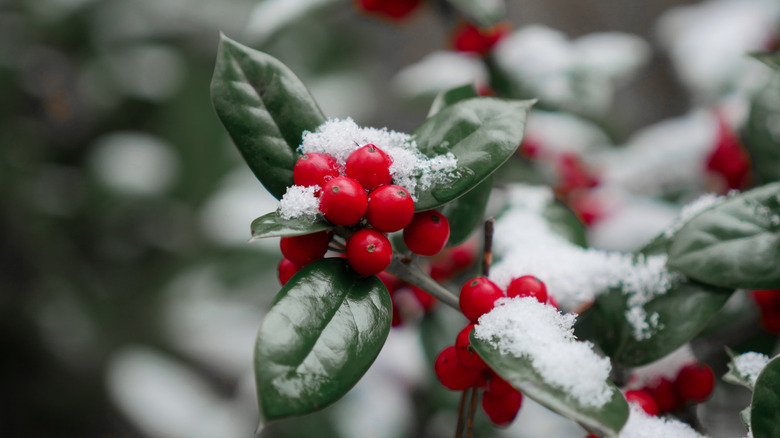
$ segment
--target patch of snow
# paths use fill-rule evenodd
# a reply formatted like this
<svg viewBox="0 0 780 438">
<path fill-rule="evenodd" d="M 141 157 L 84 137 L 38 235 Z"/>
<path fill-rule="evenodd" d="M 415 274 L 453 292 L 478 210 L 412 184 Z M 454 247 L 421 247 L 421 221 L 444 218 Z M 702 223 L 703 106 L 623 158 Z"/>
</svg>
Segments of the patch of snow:
<svg viewBox="0 0 780 438">
<path fill-rule="evenodd" d="M 279 212 L 282 218 L 287 219 L 291 219 L 301 217 L 309 217 L 313 219 L 319 212 L 319 199 L 314 193 L 320 188 L 317 186 L 311 186 L 307 187 L 294 185 L 287 188 L 287 190 L 280 201 L 279 208 Z"/>
<path fill-rule="evenodd" d="M 656 438 L 660 437 L 669 438 L 706 438 L 705 436 L 698 433 L 688 424 L 678 420 L 664 417 L 652 416 L 645 413 L 639 405 L 631 403 L 629 419 L 619 434 L 619 438 Z"/>
<path fill-rule="evenodd" d="M 560 314 L 554 307 L 540 303 L 534 297 L 499 298 L 494 309 L 479 318 L 479 322 L 475 327 L 475 336 L 487 342 L 503 354 L 529 359 L 532 367 L 548 385 L 560 388 L 583 405 L 591 407 L 601 407 L 611 399 L 613 390 L 607 383 L 611 368 L 610 359 L 598 356 L 592 349 L 593 344 L 589 342 L 579 342 L 573 334 L 574 314 Z"/>
<path fill-rule="evenodd" d="M 406 67 L 393 78 L 392 87 L 401 95 L 409 99 L 432 96 L 449 89 L 468 84 L 474 84 L 478 89 L 489 84 L 489 74 L 481 58 L 472 54 L 449 51 L 437 51 L 429 54 L 419 61 Z"/>
<path fill-rule="evenodd" d="M 755 386 L 756 381 L 760 373 L 770 360 L 769 356 L 756 352 L 746 352 L 734 358 L 730 364 L 731 368 L 733 365 L 733 371 L 740 375 L 748 381 L 751 386 Z"/>
</svg>

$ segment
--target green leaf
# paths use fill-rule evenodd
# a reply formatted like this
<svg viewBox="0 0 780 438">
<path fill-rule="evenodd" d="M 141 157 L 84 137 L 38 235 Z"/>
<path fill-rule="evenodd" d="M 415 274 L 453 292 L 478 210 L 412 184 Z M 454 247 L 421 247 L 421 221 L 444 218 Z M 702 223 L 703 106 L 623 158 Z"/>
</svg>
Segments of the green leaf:
<svg viewBox="0 0 780 438">
<path fill-rule="evenodd" d="M 657 313 L 658 320 L 655 328 L 651 328 L 651 334 L 649 338 L 639 340 L 634 337 L 634 328 L 627 318 L 627 297 L 619 287 L 610 288 L 608 292 L 598 297 L 594 304 L 594 321 L 595 335 L 602 350 L 614 360 L 626 366 L 640 366 L 662 358 L 693 338 L 723 306 L 730 296 L 731 290 L 718 288 L 693 281 L 688 281 L 674 286 L 664 294 L 654 298 L 643 306 L 648 318 Z"/>
<path fill-rule="evenodd" d="M 780 116 L 780 75 L 776 75 L 760 92 L 756 94 L 752 102 L 747 123 L 744 129 L 745 137 L 745 146 L 750 154 L 756 178 L 761 183 L 780 181 L 780 133 L 777 129 L 777 121 Z"/>
<path fill-rule="evenodd" d="M 294 185 L 292 170 L 297 158 L 296 151 L 305 130 L 313 131 L 325 121 L 325 117 L 315 101 L 301 81 L 283 64 L 271 56 L 239 44 L 223 35 L 219 47 L 214 75 L 211 84 L 211 96 L 213 104 L 219 118 L 250 168 L 272 195 L 280 199 L 288 186 Z"/>
<path fill-rule="evenodd" d="M 463 100 L 479 97 L 473 85 L 469 84 L 440 92 L 435 98 L 428 113 L 427 117 L 431 117 L 445 108 Z"/>
<path fill-rule="evenodd" d="M 629 413 L 629 407 L 621 392 L 612 382 L 606 381 L 612 390 L 612 399 L 600 409 L 584 405 L 572 397 L 565 391 L 547 383 L 533 367 L 530 360 L 502 353 L 488 342 L 477 338 L 472 331 L 470 338 L 471 345 L 490 367 L 495 372 L 523 394 L 564 417 L 574 420 L 596 434 L 603 435 L 616 436 L 627 420 Z"/>
<path fill-rule="evenodd" d="M 742 370 L 738 367 L 738 363 L 735 359 L 738 355 L 729 349 L 727 348 L 726 350 L 731 359 L 728 365 L 729 371 L 723 376 L 723 380 L 729 383 L 743 386 L 753 391 L 754 389 L 754 382 L 752 382 L 749 373 L 751 372 L 755 372 L 755 369 Z M 758 358 L 754 360 L 759 364 L 754 366 L 759 366 L 764 362 L 758 362 Z M 757 355 L 760 353 L 750 352 L 753 354 Z M 768 358 L 766 358 L 767 362 Z"/>
<path fill-rule="evenodd" d="M 775 438 L 780 436 L 780 423 L 779 419 L 780 411 L 780 355 L 770 361 L 759 375 L 755 386 L 751 405 L 750 420 L 754 438 Z"/>
<path fill-rule="evenodd" d="M 327 222 L 321 219 L 314 220 L 307 217 L 303 217 L 292 219 L 285 219 L 281 217 L 277 210 L 255 219 L 251 225 L 251 232 L 252 236 L 249 242 L 265 238 L 294 236 L 310 234 L 331 228 Z"/>
<path fill-rule="evenodd" d="M 464 15 L 482 27 L 489 27 L 495 24 L 506 14 L 505 5 L 503 0 L 448 0 L 449 3 L 457 9 Z"/>
<path fill-rule="evenodd" d="M 478 185 L 491 174 L 513 154 L 522 141 L 526 117 L 534 101 L 516 101 L 482 97 L 470 99 L 458 102 L 441 110 L 427 120 L 413 132 L 419 149 L 429 158 L 451 152 L 458 160 L 458 176 L 454 181 L 434 185 L 426 190 L 417 192 L 416 210 L 421 211 L 436 208 L 459 197 Z"/>
<path fill-rule="evenodd" d="M 344 259 L 330 258 L 311 263 L 294 275 L 282 289 L 261 324 L 257 337 L 254 369 L 261 412 L 266 421 L 309 413 L 323 408 L 337 400 L 356 384 L 378 355 L 389 333 L 392 315 L 392 305 L 386 288 L 376 276 L 361 278 L 352 271 Z"/>
<path fill-rule="evenodd" d="M 748 407 L 739 412 L 740 419 L 743 424 L 744 427 L 749 431 L 751 427 L 750 422 L 751 409 L 749 405 Z"/>
<path fill-rule="evenodd" d="M 751 56 L 756 59 L 762 62 L 771 68 L 776 71 L 780 71 L 780 52 L 777 51 L 773 52 L 768 52 L 752 53 Z"/>
<path fill-rule="evenodd" d="M 669 251 L 668 266 L 696 280 L 719 287 L 753 289 L 771 289 L 780 288 L 780 183 L 774 183 L 736 195 L 691 219 L 674 235 Z"/>
<path fill-rule="evenodd" d="M 468 192 L 464 195 L 446 204 L 438 210 L 448 219 L 450 227 L 450 236 L 447 245 L 449 247 L 453 247 L 465 242 L 482 222 L 487 204 L 493 185 L 493 177 L 491 175 L 476 187 Z"/>
</svg>

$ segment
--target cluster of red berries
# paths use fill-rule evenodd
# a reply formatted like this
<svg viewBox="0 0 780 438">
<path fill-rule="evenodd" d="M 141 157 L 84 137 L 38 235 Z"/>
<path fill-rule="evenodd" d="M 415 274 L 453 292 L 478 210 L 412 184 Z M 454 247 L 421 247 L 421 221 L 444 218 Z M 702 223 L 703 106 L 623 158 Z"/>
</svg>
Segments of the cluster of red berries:
<svg viewBox="0 0 780 438">
<path fill-rule="evenodd" d="M 302 156 L 296 163 L 293 169 L 294 185 L 317 188 L 316 194 L 319 198 L 319 210 L 327 221 L 338 226 L 353 227 L 352 233 L 347 237 L 345 249 L 346 257 L 355 272 L 365 276 L 377 274 L 389 266 L 392 259 L 392 245 L 385 234 L 402 230 L 404 242 L 412 252 L 425 256 L 435 255 L 444 248 L 449 237 L 449 224 L 446 218 L 438 212 L 433 210 L 416 213 L 413 199 L 405 188 L 393 184 L 390 169 L 392 158 L 373 144 L 367 144 L 353 151 L 347 158 L 344 166 L 340 166 L 336 159 L 329 154 L 319 153 L 309 153 Z M 280 280 L 283 284 L 282 265 L 287 266 L 284 270 L 286 279 L 308 263 L 323 258 L 328 249 L 332 233 L 323 231 L 306 235 L 282 238 L 280 246 L 285 259 L 280 264 Z"/>
<path fill-rule="evenodd" d="M 773 290 L 756 290 L 751 292 L 751 297 L 757 304 L 759 308 L 761 323 L 762 327 L 767 331 L 773 334 L 780 335 L 780 288 Z"/>
<path fill-rule="evenodd" d="M 471 322 L 457 336 L 455 345 L 448 347 L 439 354 L 434 365 L 434 370 L 443 386 L 452 390 L 464 390 L 475 387 L 484 389 L 482 404 L 483 410 L 494 424 L 501 426 L 510 424 L 517 414 L 522 403 L 522 394 L 491 370 L 470 344 L 469 336 L 479 317 L 493 308 L 496 300 L 503 297 L 534 297 L 542 303 L 550 303 L 546 288 L 543 282 L 530 275 L 514 278 L 508 286 L 506 294 L 494 283 L 485 277 L 477 277 L 465 283 L 460 294 L 460 309 Z"/>
<path fill-rule="evenodd" d="M 689 364 L 680 369 L 675 379 L 671 380 L 665 377 L 660 377 L 652 380 L 640 389 L 625 391 L 626 401 L 638 403 L 648 415 L 657 415 L 674 411 L 689 404 L 698 404 L 708 400 L 714 388 L 715 378 L 712 369 L 706 364 L 700 362 Z"/>
<path fill-rule="evenodd" d="M 751 178 L 751 165 L 750 156 L 747 150 L 741 142 L 738 136 L 728 124 L 721 114 L 716 114 L 718 121 L 718 130 L 715 145 L 707 159 L 706 166 L 707 170 L 718 175 L 722 181 L 719 188 L 722 192 L 732 189 L 743 189 L 749 185 Z"/>
<path fill-rule="evenodd" d="M 407 320 L 416 318 L 431 311 L 438 303 L 437 299 L 417 286 L 407 283 L 386 271 L 382 271 L 378 275 L 385 285 L 389 292 L 393 303 L 393 312 L 392 327 L 399 327 Z M 443 250 L 425 266 L 429 275 L 435 280 L 439 282 L 449 281 L 469 267 L 476 261 L 476 248 L 473 240 L 464 244 Z"/>
</svg>

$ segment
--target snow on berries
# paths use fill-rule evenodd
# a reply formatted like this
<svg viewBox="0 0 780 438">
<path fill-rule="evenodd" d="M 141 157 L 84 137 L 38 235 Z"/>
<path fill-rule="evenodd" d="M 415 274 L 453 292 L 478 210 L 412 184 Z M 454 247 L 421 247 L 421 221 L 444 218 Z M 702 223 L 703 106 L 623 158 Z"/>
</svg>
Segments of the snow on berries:
<svg viewBox="0 0 780 438">
<path fill-rule="evenodd" d="M 430 158 L 419 152 L 411 136 L 385 129 L 361 128 L 350 119 L 330 119 L 315 132 L 305 131 L 299 150 L 300 156 L 293 168 L 293 185 L 288 188 L 280 203 L 279 214 L 284 219 L 307 218 L 313 221 L 320 217 L 333 225 L 348 228 L 340 230 L 342 240 L 333 247 L 346 251 L 347 260 L 356 272 L 365 276 L 377 274 L 387 267 L 392 259 L 392 247 L 384 234 L 404 230 L 405 241 L 412 252 L 431 257 L 443 249 L 449 239 L 449 224 L 444 216 L 433 210 L 415 214 L 415 191 L 448 181 L 455 177 L 457 161 L 451 153 Z M 329 238 L 309 252 L 305 244 L 285 257 L 297 268 L 320 258 L 328 250 Z M 282 246 L 289 245 L 290 240 L 284 240 Z"/>
</svg>

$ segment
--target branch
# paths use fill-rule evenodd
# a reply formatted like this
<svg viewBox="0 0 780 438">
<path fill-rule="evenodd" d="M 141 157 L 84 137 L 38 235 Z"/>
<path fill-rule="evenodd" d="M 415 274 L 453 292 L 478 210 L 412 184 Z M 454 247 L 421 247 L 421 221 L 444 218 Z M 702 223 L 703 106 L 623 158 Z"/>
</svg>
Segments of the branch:
<svg viewBox="0 0 780 438">
<path fill-rule="evenodd" d="M 390 266 L 385 270 L 399 278 L 424 290 L 442 302 L 460 311 L 458 295 L 457 296 L 434 280 L 409 258 L 400 258 L 394 257 Z"/>
</svg>

